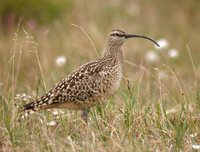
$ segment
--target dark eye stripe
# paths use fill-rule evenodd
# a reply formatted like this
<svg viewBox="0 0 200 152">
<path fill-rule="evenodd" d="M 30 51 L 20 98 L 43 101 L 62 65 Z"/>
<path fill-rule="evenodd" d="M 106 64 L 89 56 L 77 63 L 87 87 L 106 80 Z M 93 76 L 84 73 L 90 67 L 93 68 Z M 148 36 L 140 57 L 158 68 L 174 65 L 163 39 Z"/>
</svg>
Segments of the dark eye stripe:
<svg viewBox="0 0 200 152">
<path fill-rule="evenodd" d="M 110 35 L 113 36 L 123 37 L 125 35 L 121 35 L 117 33 L 114 33 Z"/>
</svg>

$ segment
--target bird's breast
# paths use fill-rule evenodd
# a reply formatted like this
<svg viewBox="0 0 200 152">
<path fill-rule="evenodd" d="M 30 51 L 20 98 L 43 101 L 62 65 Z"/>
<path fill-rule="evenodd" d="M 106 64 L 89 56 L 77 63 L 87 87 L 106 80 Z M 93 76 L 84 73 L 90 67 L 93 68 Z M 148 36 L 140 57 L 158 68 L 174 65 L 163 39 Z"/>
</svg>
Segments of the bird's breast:
<svg viewBox="0 0 200 152">
<path fill-rule="evenodd" d="M 109 95 L 111 95 L 115 93 L 118 89 L 119 88 L 122 76 L 122 66 L 120 65 L 116 65 L 116 67 L 115 67 L 111 70 L 112 72 L 111 71 L 111 76 L 110 81 L 111 79 L 109 90 L 108 91 Z"/>
</svg>

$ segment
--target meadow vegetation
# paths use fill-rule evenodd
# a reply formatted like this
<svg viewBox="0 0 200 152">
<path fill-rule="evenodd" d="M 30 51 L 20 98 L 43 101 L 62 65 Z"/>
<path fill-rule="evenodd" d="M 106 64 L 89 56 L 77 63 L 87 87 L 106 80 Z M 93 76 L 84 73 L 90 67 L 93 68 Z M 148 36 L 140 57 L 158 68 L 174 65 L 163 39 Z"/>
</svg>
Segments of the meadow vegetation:
<svg viewBox="0 0 200 152">
<path fill-rule="evenodd" d="M 62 18 L 54 17 L 45 24 L 41 23 L 42 19 L 34 18 L 34 14 L 30 16 L 23 12 L 17 20 L 16 24 L 8 22 L 5 28 L 0 28 L 0 151 L 72 151 L 194 151 L 200 149 L 200 67 L 199 52 L 200 30 L 200 2 L 195 0 L 185 1 L 149 1 L 129 0 L 125 1 L 119 0 L 105 1 L 107 0 L 95 1 L 78 0 L 69 2 L 68 10 L 62 12 Z M 20 119 L 19 109 L 24 104 L 42 95 L 56 83 L 80 65 L 100 56 L 104 48 L 107 35 L 109 30 L 120 28 L 130 33 L 146 35 L 158 41 L 162 46 L 159 50 L 151 43 L 142 39 L 133 39 L 126 42 L 123 48 L 125 57 L 124 70 L 124 76 L 119 91 L 102 105 L 93 108 L 90 114 L 89 125 L 84 124 L 79 111 L 59 110 L 43 110 L 31 115 L 25 119 Z M 0 26 L 5 27 L 5 23 L 1 20 Z"/>
</svg>

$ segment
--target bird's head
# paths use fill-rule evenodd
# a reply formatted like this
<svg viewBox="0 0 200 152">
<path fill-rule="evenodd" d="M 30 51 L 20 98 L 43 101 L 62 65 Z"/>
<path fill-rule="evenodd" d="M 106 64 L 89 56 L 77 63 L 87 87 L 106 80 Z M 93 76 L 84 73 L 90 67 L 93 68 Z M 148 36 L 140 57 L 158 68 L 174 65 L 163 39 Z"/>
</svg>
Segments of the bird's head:
<svg viewBox="0 0 200 152">
<path fill-rule="evenodd" d="M 130 34 L 128 34 L 121 30 L 113 30 L 109 33 L 108 38 L 108 44 L 111 44 L 117 46 L 122 46 L 125 41 L 130 38 L 143 38 L 151 41 L 158 46 L 160 45 L 157 43 L 157 42 L 150 38 L 142 35 Z"/>
</svg>

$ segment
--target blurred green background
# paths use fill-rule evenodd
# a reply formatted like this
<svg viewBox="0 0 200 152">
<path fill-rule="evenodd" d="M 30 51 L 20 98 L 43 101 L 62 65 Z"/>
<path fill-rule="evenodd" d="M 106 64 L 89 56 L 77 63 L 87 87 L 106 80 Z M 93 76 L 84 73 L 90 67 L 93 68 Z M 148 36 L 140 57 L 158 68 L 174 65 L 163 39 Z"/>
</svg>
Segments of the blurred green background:
<svg viewBox="0 0 200 152">
<path fill-rule="evenodd" d="M 199 48 L 200 36 L 200 1 L 196 0 L 126 0 L 95 0 L 91 1 L 83 0 L 2 0 L 0 6 L 0 119 L 0 130 L 0 150 L 4 143 L 13 144 L 17 151 L 24 148 L 29 152 L 33 145 L 35 151 L 50 147 L 50 143 L 54 143 L 58 149 L 66 146 L 66 136 L 75 139 L 77 148 L 84 147 L 83 139 L 91 145 L 93 141 L 94 150 L 99 146 L 103 149 L 106 144 L 109 150 L 124 149 L 130 150 L 131 144 L 135 143 L 136 148 L 139 144 L 155 151 L 170 150 L 172 146 L 180 145 L 187 151 L 191 150 L 193 138 L 189 136 L 193 131 L 200 140 L 199 130 L 200 72 L 200 52 Z M 18 101 L 15 97 L 30 95 L 33 99 L 45 93 L 45 84 L 48 89 L 80 65 L 96 58 L 101 55 L 105 46 L 107 35 L 113 29 L 122 29 L 129 33 L 147 35 L 163 45 L 159 50 L 151 43 L 143 39 L 132 39 L 127 41 L 123 49 L 126 60 L 124 64 L 124 78 L 118 93 L 110 103 L 97 116 L 94 109 L 91 125 L 86 132 L 82 123 L 79 131 L 73 129 L 80 125 L 79 115 L 74 115 L 74 112 L 67 113 L 67 119 L 60 120 L 62 125 L 54 128 L 49 128 L 39 121 L 38 117 L 32 117 L 19 125 L 14 120 L 18 114 L 16 106 L 27 101 Z M 159 150 L 157 144 L 159 139 L 160 145 Z M 47 115 L 41 115 L 45 120 Z M 38 142 L 38 133 L 41 137 Z M 171 120 L 170 113 L 174 116 Z M 179 114 L 178 108 L 182 110 Z M 31 131 L 33 136 L 29 136 Z"/>
<path fill-rule="evenodd" d="M 152 81 L 157 79 L 156 69 L 166 73 L 170 72 L 162 65 L 167 65 L 177 72 L 183 82 L 183 86 L 187 89 L 194 82 L 194 74 L 190 58 L 188 52 L 187 45 L 191 53 L 196 70 L 196 79 L 199 79 L 199 55 L 200 55 L 198 43 L 200 40 L 199 36 L 200 32 L 199 24 L 200 26 L 200 2 L 195 0 L 187 1 L 170 1 L 158 0 L 160 1 L 138 0 L 133 1 L 131 0 L 96 1 L 68 0 L 64 1 L 60 0 L 42 0 L 44 1 L 30 0 L 28 1 L 22 0 L 17 1 L 11 0 L 1 2 L 0 11 L 0 79 L 1 83 L 9 87 L 13 85 L 11 80 L 4 81 L 8 78 L 10 62 L 9 61 L 14 50 L 16 56 L 14 71 L 18 73 L 16 90 L 25 87 L 35 88 L 39 79 L 41 79 L 37 61 L 33 52 L 33 46 L 36 44 L 31 43 L 25 31 L 29 33 L 34 39 L 34 43 L 38 43 L 37 49 L 44 74 L 48 88 L 72 70 L 79 65 L 92 59 L 97 57 L 92 45 L 82 30 L 70 24 L 74 24 L 82 28 L 87 32 L 100 55 L 105 46 L 105 42 L 108 32 L 113 29 L 120 28 L 130 33 L 142 34 L 158 40 L 162 38 L 167 41 L 168 45 L 165 49 L 157 50 L 150 43 L 143 40 L 130 40 L 124 46 L 124 53 L 127 60 L 135 64 L 135 67 L 125 63 L 125 76 L 136 84 L 140 76 L 141 66 L 144 66 L 148 71 L 147 78 Z M 145 55 L 149 50 L 153 50 L 159 59 L 155 62 L 149 62 L 145 61 Z M 56 57 L 61 55 L 67 57 L 67 63 L 60 68 L 56 67 L 55 61 Z M 177 57 L 171 60 L 168 50 L 175 49 L 178 53 Z M 169 78 L 163 81 L 167 84 L 172 80 Z M 170 90 L 174 90 L 169 85 Z"/>
<path fill-rule="evenodd" d="M 156 1 L 150 0 L 116 0 L 108 1 L 104 0 L 98 1 L 68 0 L 64 1 L 60 0 L 42 0 L 44 1 L 30 0 L 29 1 L 21 0 L 17 1 L 11 0 L 1 2 L 0 11 L 0 81 L 2 85 L 1 92 L 7 92 L 6 89 L 12 90 L 14 86 L 16 92 L 24 91 L 30 93 L 39 86 L 43 86 L 41 76 L 41 70 L 38 65 L 38 60 L 34 53 L 36 45 L 39 58 L 47 87 L 49 89 L 52 85 L 81 64 L 93 59 L 97 57 L 93 46 L 84 32 L 88 34 L 94 44 L 99 56 L 105 46 L 106 37 L 110 30 L 119 28 L 131 33 L 146 35 L 156 40 L 162 39 L 167 42 L 167 46 L 158 50 L 150 43 L 144 40 L 130 40 L 124 46 L 125 59 L 129 61 L 135 65 L 125 64 L 125 78 L 136 84 L 141 77 L 142 66 L 146 69 L 142 84 L 145 90 L 142 94 L 148 94 L 148 98 L 153 93 L 157 94 L 156 90 L 158 77 L 163 78 L 164 89 L 163 93 L 169 93 L 168 100 L 169 105 L 173 104 L 172 97 L 175 105 L 178 100 L 176 96 L 180 95 L 180 90 L 177 90 L 177 83 L 169 83 L 175 81 L 174 75 L 165 67 L 167 66 L 176 73 L 185 92 L 190 92 L 191 86 L 199 80 L 199 57 L 200 53 L 198 44 L 200 40 L 200 17 L 200 2 L 195 0 L 187 1 L 166 1 L 162 0 Z M 56 63 L 57 56 L 63 56 L 66 61 L 60 68 Z M 15 83 L 14 85 L 12 79 L 14 75 Z M 192 62 L 189 54 L 190 52 L 192 56 Z M 44 86 L 39 89 L 44 91 Z M 173 50 L 171 56 L 169 50 Z M 173 54 L 175 49 L 175 57 Z M 148 59 L 149 57 L 154 59 Z M 193 61 L 194 67 L 192 65 Z"/>
</svg>

